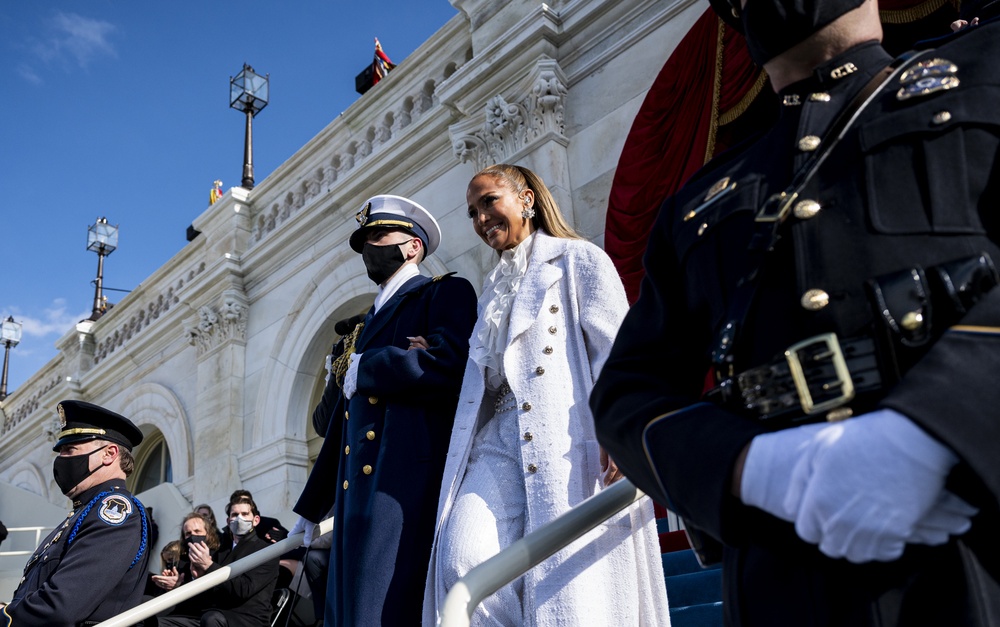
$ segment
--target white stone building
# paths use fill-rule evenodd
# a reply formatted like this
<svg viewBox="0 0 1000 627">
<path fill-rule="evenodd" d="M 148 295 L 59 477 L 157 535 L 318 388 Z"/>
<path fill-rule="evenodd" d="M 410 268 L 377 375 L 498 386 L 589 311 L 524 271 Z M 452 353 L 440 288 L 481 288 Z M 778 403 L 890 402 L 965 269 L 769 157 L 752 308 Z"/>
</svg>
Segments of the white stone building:
<svg viewBox="0 0 1000 627">
<path fill-rule="evenodd" d="M 102 404 L 131 418 L 146 434 L 131 483 L 138 493 L 160 483 L 171 483 L 190 504 L 209 502 L 219 513 L 233 488 L 251 489 L 262 510 L 291 526 L 293 506 L 319 446 L 309 418 L 323 388 L 325 356 L 336 339 L 334 322 L 367 309 L 376 295 L 359 256 L 347 244 L 356 212 L 368 196 L 388 192 L 413 198 L 437 216 L 444 234 L 440 249 L 422 265 L 430 275 L 456 271 L 478 286 L 496 257 L 473 233 L 465 210 L 465 189 L 473 173 L 492 162 L 513 162 L 531 167 L 548 183 L 572 225 L 601 245 L 608 194 L 621 148 L 635 115 L 660 67 L 708 3 L 678 0 L 450 0 L 460 12 L 385 78 L 251 191 L 234 187 L 193 222 L 200 234 L 98 321 L 80 323 L 58 341 L 59 355 L 1 403 L 0 482 L 37 496 L 37 506 L 16 509 L 12 497 L 0 501 L 0 518 L 8 524 L 54 525 L 67 502 L 51 479 L 55 404 L 66 397 Z M 156 502 L 162 537 L 175 538 L 177 525 L 162 512 L 189 505 L 154 490 L 146 501 Z"/>
</svg>

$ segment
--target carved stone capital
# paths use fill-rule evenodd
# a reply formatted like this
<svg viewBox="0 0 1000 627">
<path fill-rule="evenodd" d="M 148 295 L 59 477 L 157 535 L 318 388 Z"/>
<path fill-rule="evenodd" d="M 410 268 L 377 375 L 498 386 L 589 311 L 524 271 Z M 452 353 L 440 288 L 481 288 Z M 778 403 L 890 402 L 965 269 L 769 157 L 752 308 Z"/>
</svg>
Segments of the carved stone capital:
<svg viewBox="0 0 1000 627">
<path fill-rule="evenodd" d="M 564 137 L 565 128 L 564 117 L 566 100 L 568 93 L 565 76 L 555 59 L 539 59 L 510 99 L 498 94 L 488 99 L 480 115 L 470 117 L 449 127 L 455 157 L 462 162 L 472 161 L 479 170 L 492 163 L 505 162 L 537 140 L 547 136 Z"/>
<path fill-rule="evenodd" d="M 199 357 L 225 342 L 232 341 L 245 342 L 248 308 L 239 298 L 228 295 L 223 297 L 219 306 L 204 305 L 197 310 L 197 318 L 185 326 L 185 332 L 189 344 L 195 346 Z"/>
</svg>

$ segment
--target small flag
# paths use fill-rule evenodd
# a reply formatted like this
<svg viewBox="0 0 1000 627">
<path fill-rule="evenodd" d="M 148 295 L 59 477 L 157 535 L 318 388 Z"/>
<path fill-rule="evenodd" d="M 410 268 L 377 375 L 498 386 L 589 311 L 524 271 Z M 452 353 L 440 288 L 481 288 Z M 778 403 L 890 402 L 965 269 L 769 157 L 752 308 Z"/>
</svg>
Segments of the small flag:
<svg viewBox="0 0 1000 627">
<path fill-rule="evenodd" d="M 372 68 L 372 85 L 376 84 L 392 70 L 396 67 L 382 49 L 381 45 L 377 37 L 375 39 L 375 50 Z"/>
</svg>

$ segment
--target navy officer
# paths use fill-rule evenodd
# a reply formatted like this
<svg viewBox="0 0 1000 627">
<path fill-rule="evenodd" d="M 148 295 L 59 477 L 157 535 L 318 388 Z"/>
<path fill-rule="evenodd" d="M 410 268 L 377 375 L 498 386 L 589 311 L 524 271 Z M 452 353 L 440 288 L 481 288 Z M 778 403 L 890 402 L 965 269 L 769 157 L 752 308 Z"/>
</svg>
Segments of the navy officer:
<svg viewBox="0 0 1000 627">
<path fill-rule="evenodd" d="M 84 401 L 65 400 L 56 405 L 61 427 L 53 450 L 58 453 L 53 464 L 54 479 L 64 494 L 72 500 L 73 508 L 64 522 L 60 523 L 33 553 L 24 570 L 24 575 L 10 602 L 0 614 L 0 624 L 16 627 L 68 625 L 92 625 L 112 617 L 139 604 L 144 590 L 148 560 L 149 528 L 145 507 L 125 488 L 126 478 L 134 469 L 133 449 L 143 440 L 142 432 L 128 419 L 107 409 Z"/>
<path fill-rule="evenodd" d="M 730 625 L 1000 625 L 1000 555 L 995 549 L 1000 483 L 999 456 L 1000 291 L 994 262 L 1000 260 L 1000 114 L 993 103 L 1000 88 L 1000 22 L 987 20 L 895 60 L 883 50 L 877 0 L 712 0 L 721 17 L 744 31 L 752 58 L 765 69 L 782 105 L 778 122 L 754 141 L 718 157 L 663 204 L 647 247 L 641 296 L 626 318 L 591 397 L 599 439 L 629 479 L 682 516 L 703 557 L 723 560 L 724 612 Z"/>
<path fill-rule="evenodd" d="M 467 280 L 450 275 L 429 278 L 420 274 L 418 264 L 437 249 L 442 236 L 437 222 L 427 210 L 408 198 L 381 194 L 368 200 L 356 216 L 357 228 L 350 238 L 351 248 L 362 256 L 369 278 L 380 288 L 372 309 L 347 337 L 317 411 L 326 416 L 325 439 L 318 458 L 295 509 L 306 521 L 319 522 L 333 508 L 335 520 L 330 558 L 325 624 L 331 626 L 420 624 L 423 590 L 433 537 L 437 498 L 468 350 L 468 342 L 476 317 L 476 292 Z"/>
</svg>

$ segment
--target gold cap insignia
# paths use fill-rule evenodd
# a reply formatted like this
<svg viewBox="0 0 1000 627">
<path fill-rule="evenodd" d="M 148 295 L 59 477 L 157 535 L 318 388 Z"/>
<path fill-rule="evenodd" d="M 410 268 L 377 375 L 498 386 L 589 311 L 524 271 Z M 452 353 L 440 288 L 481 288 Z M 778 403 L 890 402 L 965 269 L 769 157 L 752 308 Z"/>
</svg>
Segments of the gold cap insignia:
<svg viewBox="0 0 1000 627">
<path fill-rule="evenodd" d="M 367 222 L 369 218 L 372 206 L 372 202 L 367 202 L 363 208 L 355 215 L 359 228 L 364 227 Z"/>
<path fill-rule="evenodd" d="M 57 405 L 57 411 L 60 423 L 60 428 L 65 429 L 67 422 L 64 409 L 61 403 Z"/>
</svg>

